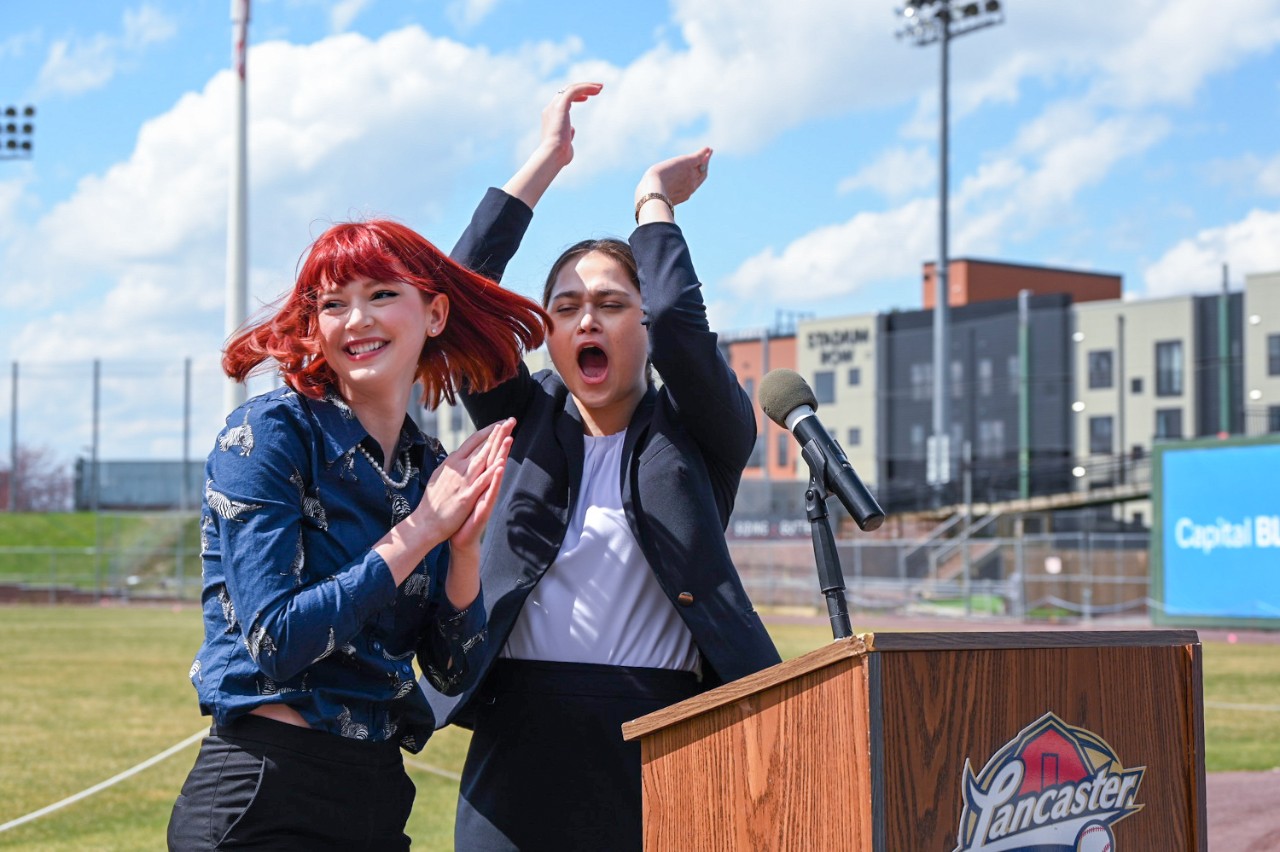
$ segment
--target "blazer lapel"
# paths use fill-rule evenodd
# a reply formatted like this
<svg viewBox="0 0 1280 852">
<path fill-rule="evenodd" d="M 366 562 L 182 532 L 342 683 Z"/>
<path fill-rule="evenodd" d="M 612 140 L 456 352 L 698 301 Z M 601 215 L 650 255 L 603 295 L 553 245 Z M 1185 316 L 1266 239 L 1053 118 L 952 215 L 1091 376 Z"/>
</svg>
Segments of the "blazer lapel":
<svg viewBox="0 0 1280 852">
<path fill-rule="evenodd" d="M 620 483 L 623 507 L 633 534 L 649 558 L 645 540 L 641 533 L 638 515 L 635 504 L 635 485 L 634 478 L 639 466 L 639 455 L 637 448 L 649 430 L 656 402 L 657 390 L 651 383 L 644 396 L 634 412 L 628 426 L 623 445 Z"/>
<path fill-rule="evenodd" d="M 556 418 L 555 429 L 555 437 L 563 452 L 567 465 L 568 486 L 569 492 L 568 511 L 571 517 L 581 488 L 584 460 L 584 428 L 580 413 L 572 396 L 566 393 L 564 408 Z M 566 525 L 569 518 L 565 518 Z"/>
</svg>

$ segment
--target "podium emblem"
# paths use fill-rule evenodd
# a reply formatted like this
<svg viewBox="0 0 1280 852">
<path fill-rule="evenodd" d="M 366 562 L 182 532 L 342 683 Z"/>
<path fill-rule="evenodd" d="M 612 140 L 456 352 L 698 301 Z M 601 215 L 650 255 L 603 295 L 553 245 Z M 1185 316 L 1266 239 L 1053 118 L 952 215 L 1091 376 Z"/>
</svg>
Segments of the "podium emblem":
<svg viewBox="0 0 1280 852">
<path fill-rule="evenodd" d="M 964 800 L 954 852 L 1010 852 L 1015 849 L 1042 852 L 1116 852 L 1111 826 L 1143 808 L 1136 800 L 1146 766 L 1125 768 L 1114 750 L 1103 738 L 1086 729 L 1069 725 L 1050 711 L 1022 730 L 992 756 L 977 774 L 966 757 L 962 782 Z"/>
</svg>

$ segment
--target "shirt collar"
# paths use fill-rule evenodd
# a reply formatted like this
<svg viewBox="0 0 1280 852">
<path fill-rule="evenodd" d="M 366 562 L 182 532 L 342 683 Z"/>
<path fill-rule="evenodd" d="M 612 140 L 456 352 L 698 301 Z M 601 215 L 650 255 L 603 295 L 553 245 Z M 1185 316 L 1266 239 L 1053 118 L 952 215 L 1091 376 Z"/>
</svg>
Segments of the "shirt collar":
<svg viewBox="0 0 1280 852">
<path fill-rule="evenodd" d="M 323 399 L 305 398 L 305 403 L 314 414 L 323 437 L 324 462 L 329 465 L 353 451 L 356 445 L 368 437 L 368 433 L 347 403 L 333 388 L 328 387 Z M 412 419 L 406 413 L 398 441 L 397 452 L 427 444 L 427 439 Z"/>
</svg>

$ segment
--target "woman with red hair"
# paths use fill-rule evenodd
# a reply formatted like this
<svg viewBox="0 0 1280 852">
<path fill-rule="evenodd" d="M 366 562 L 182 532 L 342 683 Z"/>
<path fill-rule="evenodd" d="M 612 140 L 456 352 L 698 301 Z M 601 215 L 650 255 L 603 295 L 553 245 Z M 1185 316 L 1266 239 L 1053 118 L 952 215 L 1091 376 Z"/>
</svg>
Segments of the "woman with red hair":
<svg viewBox="0 0 1280 852">
<path fill-rule="evenodd" d="M 478 568 L 480 536 L 498 494 L 515 421 L 503 419 L 478 432 L 449 456 L 406 415 L 414 382 L 421 382 L 426 403 L 493 388 L 516 374 L 523 352 L 542 343 L 546 316 L 540 307 L 459 266 L 413 230 L 392 221 L 375 220 L 333 225 L 312 244 L 293 287 L 273 314 L 229 341 L 222 363 L 227 374 L 239 381 L 268 365 L 277 367 L 285 387 L 255 397 L 231 413 L 207 461 L 201 524 L 205 639 L 189 672 L 203 712 L 214 721 L 173 809 L 167 838 L 171 849 L 408 849 L 405 827 L 415 795 L 400 750 L 420 751 L 437 721 L 410 666 L 414 656 L 434 689 L 452 695 L 470 686 L 487 632 Z"/>
</svg>

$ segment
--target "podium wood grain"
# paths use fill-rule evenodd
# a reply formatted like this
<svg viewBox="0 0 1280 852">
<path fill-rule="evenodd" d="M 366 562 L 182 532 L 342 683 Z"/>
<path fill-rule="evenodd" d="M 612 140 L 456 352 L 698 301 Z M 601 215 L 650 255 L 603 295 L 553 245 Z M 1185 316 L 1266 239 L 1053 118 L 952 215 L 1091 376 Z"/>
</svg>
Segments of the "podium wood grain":
<svg viewBox="0 0 1280 852">
<path fill-rule="evenodd" d="M 869 779 L 869 721 L 865 687 L 865 657 L 847 657 L 832 665 L 807 673 L 692 718 L 679 730 L 659 730 L 641 742 L 644 761 L 645 849 L 761 850 L 766 849 L 870 849 L 872 830 Z M 842 814 L 837 820 L 828 815 L 833 809 Z"/>
</svg>

